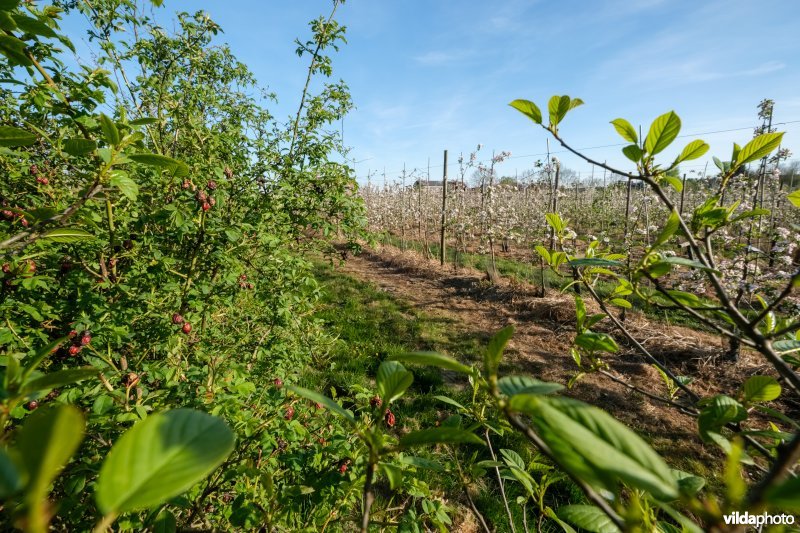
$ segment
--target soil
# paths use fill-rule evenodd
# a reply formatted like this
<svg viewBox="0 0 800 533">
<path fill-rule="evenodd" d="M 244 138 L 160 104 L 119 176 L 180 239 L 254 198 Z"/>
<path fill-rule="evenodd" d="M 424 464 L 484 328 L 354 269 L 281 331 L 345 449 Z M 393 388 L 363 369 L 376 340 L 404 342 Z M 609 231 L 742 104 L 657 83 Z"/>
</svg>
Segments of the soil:
<svg viewBox="0 0 800 533">
<path fill-rule="evenodd" d="M 548 292 L 541 298 L 539 289 L 528 285 L 503 280 L 498 284 L 490 283 L 485 272 L 444 266 L 415 253 L 383 245 L 380 249 L 365 249 L 360 255 L 348 257 L 341 268 L 346 273 L 374 285 L 430 317 L 446 321 L 452 329 L 451 335 L 478 337 L 487 340 L 496 331 L 509 324 L 515 325 L 515 333 L 506 352 L 501 373 L 527 374 L 543 380 L 566 384 L 578 369 L 570 354 L 571 343 L 575 335 L 574 296 L 556 291 Z M 713 447 L 701 445 L 695 418 L 642 395 L 600 374 L 591 374 L 583 377 L 564 394 L 603 408 L 647 438 L 665 459 L 676 468 L 695 470 L 699 463 L 708 468 L 722 457 Z M 744 350 L 738 364 L 721 360 L 728 343 L 714 335 L 689 328 L 651 321 L 638 313 L 629 312 L 625 325 L 651 354 L 678 375 L 693 376 L 692 389 L 702 396 L 724 391 L 736 391 L 747 376 L 758 374 L 772 374 L 757 354 Z M 666 387 L 655 368 L 629 346 L 621 336 L 615 335 L 620 345 L 620 352 L 608 358 L 611 372 L 624 382 L 659 396 L 667 396 Z M 599 311 L 587 303 L 590 313 Z"/>
</svg>

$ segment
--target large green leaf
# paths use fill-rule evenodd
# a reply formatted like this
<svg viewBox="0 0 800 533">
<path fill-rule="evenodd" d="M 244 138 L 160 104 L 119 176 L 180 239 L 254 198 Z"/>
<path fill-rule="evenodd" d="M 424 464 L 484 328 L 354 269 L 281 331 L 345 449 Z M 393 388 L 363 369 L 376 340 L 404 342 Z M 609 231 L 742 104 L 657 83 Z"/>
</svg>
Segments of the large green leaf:
<svg viewBox="0 0 800 533">
<path fill-rule="evenodd" d="M 540 110 L 536 104 L 530 101 L 521 99 L 517 99 L 508 104 L 522 113 L 538 124 L 542 124 L 542 115 Z"/>
<path fill-rule="evenodd" d="M 21 1 L 22 0 L 0 0 L 0 11 L 11 11 L 17 8 Z"/>
<path fill-rule="evenodd" d="M 10 126 L 0 126 L 0 146 L 5 147 L 27 146 L 36 143 L 37 138 L 34 134 L 22 129 Z"/>
<path fill-rule="evenodd" d="M 739 151 L 736 160 L 737 165 L 743 165 L 764 157 L 780 146 L 784 132 L 773 132 L 760 135 L 749 142 Z"/>
<path fill-rule="evenodd" d="M 393 356 L 389 359 L 409 363 L 442 368 L 468 374 L 472 373 L 472 368 L 461 363 L 450 357 L 434 352 L 411 352 Z"/>
<path fill-rule="evenodd" d="M 611 123 L 620 136 L 627 141 L 635 144 L 638 143 L 638 137 L 636 131 L 632 125 L 625 119 L 621 118 L 618 118 L 611 121 Z"/>
<path fill-rule="evenodd" d="M 137 424 L 118 439 L 108 454 L 101 468 L 96 487 L 96 498 L 99 510 L 106 515 L 154 507 L 185 491 L 204 478 L 222 463 L 233 450 L 235 435 L 222 419 L 192 409 L 177 409 L 152 415 Z"/>
<path fill-rule="evenodd" d="M 594 506 L 588 505 L 568 505 L 560 507 L 557 511 L 557 515 L 562 519 L 584 530 L 595 533 L 618 533 L 621 531 L 608 516 L 600 509 Z"/>
<path fill-rule="evenodd" d="M 346 410 L 333 400 L 330 398 L 317 392 L 297 386 L 289 385 L 287 389 L 316 403 L 320 403 L 329 410 L 353 423 L 356 421 L 352 413 Z"/>
<path fill-rule="evenodd" d="M 378 391 L 384 402 L 387 405 L 402 396 L 405 391 L 413 382 L 413 374 L 405 369 L 398 361 L 383 361 L 379 367 L 376 378 Z"/>
<path fill-rule="evenodd" d="M 623 482 L 631 486 L 648 491 L 657 498 L 669 501 L 679 496 L 677 483 L 663 459 L 638 435 L 607 413 L 597 408 L 569 398 L 540 396 L 521 394 L 510 398 L 509 405 L 511 409 L 530 415 L 537 426 L 544 430 L 539 432 L 545 440 L 558 446 L 550 446 L 556 460 L 560 462 L 563 454 L 566 463 L 575 464 L 573 454 L 580 456 L 585 464 L 595 470 L 600 477 L 609 477 Z M 570 449 L 563 448 L 566 442 Z"/>
<path fill-rule="evenodd" d="M 496 333 L 490 340 L 485 353 L 484 362 L 485 371 L 487 376 L 495 376 L 497 372 L 504 351 L 514 332 L 514 325 L 508 325 Z"/>
<path fill-rule="evenodd" d="M 745 402 L 767 402 L 777 399 L 781 393 L 781 385 L 775 378 L 768 376 L 752 376 L 744 383 L 743 389 Z"/>
<path fill-rule="evenodd" d="M 451 427 L 438 427 L 411 432 L 400 439 L 400 446 L 406 448 L 433 444 L 446 443 L 459 443 L 484 444 L 483 440 L 473 433 L 459 428 Z"/>
<path fill-rule="evenodd" d="M 622 262 L 601 258 L 587 257 L 589 258 L 582 258 L 570 260 L 567 263 L 572 267 L 580 268 L 585 267 L 619 267 L 624 265 Z"/>
<path fill-rule="evenodd" d="M 19 452 L 22 464 L 28 477 L 28 482 L 25 492 L 26 500 L 30 506 L 37 508 L 43 504 L 47 496 L 49 486 L 77 449 L 82 439 L 85 425 L 82 413 L 74 407 L 67 404 L 37 411 L 24 421 L 17 438 L 16 448 Z"/>
<path fill-rule="evenodd" d="M 163 155 L 148 153 L 146 153 L 128 155 L 128 158 L 139 163 L 160 168 L 167 170 L 178 177 L 183 177 L 189 174 L 189 167 L 184 163 L 180 161 Z"/>
<path fill-rule="evenodd" d="M 660 116 L 654 120 L 646 137 L 644 148 L 651 155 L 658 154 L 671 144 L 680 132 L 681 124 L 680 118 L 672 111 L 671 111 Z"/>
</svg>

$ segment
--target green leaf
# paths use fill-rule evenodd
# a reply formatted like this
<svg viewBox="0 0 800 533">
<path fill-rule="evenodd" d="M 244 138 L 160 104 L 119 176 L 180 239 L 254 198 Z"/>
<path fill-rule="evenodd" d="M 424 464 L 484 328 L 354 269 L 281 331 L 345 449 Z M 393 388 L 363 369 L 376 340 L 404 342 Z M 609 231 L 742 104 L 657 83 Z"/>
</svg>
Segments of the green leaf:
<svg viewBox="0 0 800 533">
<path fill-rule="evenodd" d="M 637 163 L 641 160 L 643 156 L 643 152 L 639 146 L 634 144 L 632 144 L 627 146 L 622 149 L 623 154 L 630 160 L 635 163 Z"/>
<path fill-rule="evenodd" d="M 540 109 L 536 105 L 536 104 L 530 101 L 521 99 L 518 99 L 511 102 L 509 105 L 524 114 L 537 124 L 542 124 L 542 115 Z"/>
<path fill-rule="evenodd" d="M 666 263 L 668 264 L 685 266 L 714 273 L 720 275 L 719 271 L 712 268 L 708 267 L 697 261 L 686 258 L 675 256 L 668 257 L 666 256 L 662 256 L 659 261 L 659 263 Z"/>
<path fill-rule="evenodd" d="M 552 445 L 551 450 L 556 461 L 571 470 L 580 469 L 581 474 L 594 471 L 597 479 L 606 478 L 617 479 L 633 487 L 649 491 L 655 497 L 669 502 L 678 496 L 677 483 L 663 459 L 639 436 L 607 413 L 600 409 L 569 398 L 527 395 L 516 395 L 509 400 L 509 408 L 530 415 L 544 440 Z"/>
<path fill-rule="evenodd" d="M 0 0 L 0 11 L 12 11 L 17 8 L 21 1 L 22 0 Z"/>
<path fill-rule="evenodd" d="M 744 397 L 745 402 L 751 403 L 754 402 L 767 402 L 777 399 L 780 395 L 782 390 L 780 384 L 775 378 L 768 376 L 751 376 L 745 383 L 743 387 Z"/>
<path fill-rule="evenodd" d="M 11 15 L 18 28 L 25 33 L 52 38 L 57 38 L 58 36 L 52 28 L 39 20 L 23 15 Z"/>
<path fill-rule="evenodd" d="M 800 351 L 800 340 L 780 340 L 782 341 L 777 341 L 773 344 L 773 348 L 780 354 L 786 354 Z"/>
<path fill-rule="evenodd" d="M 64 243 L 69 243 L 86 240 L 93 239 L 96 237 L 87 231 L 75 228 L 64 228 L 58 228 L 47 231 L 42 236 L 42 238 L 55 242 Z"/>
<path fill-rule="evenodd" d="M 118 146 L 120 142 L 120 135 L 116 125 L 109 117 L 102 113 L 100 115 L 100 124 L 106 141 L 113 146 Z"/>
<path fill-rule="evenodd" d="M 233 450 L 235 435 L 222 419 L 202 412 L 189 409 L 177 409 L 152 415 L 135 425 L 118 439 L 108 454 L 101 468 L 96 487 L 96 498 L 99 510 L 105 515 L 154 507 L 186 491 L 218 467 Z"/>
<path fill-rule="evenodd" d="M 402 396 L 405 391 L 413 382 L 413 377 L 412 373 L 408 371 L 398 361 L 385 361 L 380 364 L 377 374 L 376 379 L 378 391 L 385 404 L 389 404 Z"/>
<path fill-rule="evenodd" d="M 603 351 L 613 353 L 617 352 L 619 348 L 615 340 L 609 334 L 587 331 L 575 337 L 574 343 L 590 352 Z"/>
<path fill-rule="evenodd" d="M 548 105 L 550 124 L 551 128 L 557 126 L 563 119 L 566 114 L 571 108 L 571 101 L 570 97 L 566 95 L 562 96 L 555 95 L 550 98 Z"/>
<path fill-rule="evenodd" d="M 550 264 L 551 262 L 551 255 L 549 251 L 544 246 L 540 245 L 535 245 L 535 249 L 545 262 L 545 263 Z"/>
<path fill-rule="evenodd" d="M 130 121 L 130 125 L 134 126 L 145 125 L 156 123 L 159 121 L 157 118 L 149 117 L 144 117 Z"/>
<path fill-rule="evenodd" d="M 676 159 L 672 166 L 676 166 L 682 162 L 696 159 L 703 156 L 708 151 L 710 147 L 707 143 L 701 140 L 694 140 L 687 145 Z"/>
<path fill-rule="evenodd" d="M 33 512 L 45 504 L 49 486 L 76 451 L 83 437 L 85 423 L 81 411 L 71 405 L 60 405 L 60 406 L 38 410 L 25 420 L 18 434 L 16 447 L 21 457 L 21 462 L 29 478 L 25 493 L 25 498 Z"/>
<path fill-rule="evenodd" d="M 746 144 L 739 152 L 735 159 L 738 166 L 743 165 L 766 156 L 774 150 L 779 147 L 782 141 L 783 132 L 775 132 L 773 133 L 765 133 L 755 138 Z"/>
<path fill-rule="evenodd" d="M 787 199 L 788 199 L 790 203 L 796 207 L 800 208 L 800 189 L 798 189 L 788 194 Z"/>
<path fill-rule="evenodd" d="M 173 513 L 165 509 L 159 513 L 154 522 L 152 529 L 153 533 L 175 533 L 177 530 L 177 520 Z"/>
<path fill-rule="evenodd" d="M 114 170 L 111 174 L 110 184 L 115 187 L 118 188 L 123 195 L 133 202 L 134 202 L 138 199 L 139 186 L 134 180 L 130 178 L 126 172 L 119 170 Z"/>
<path fill-rule="evenodd" d="M 69 139 L 65 139 L 62 143 L 62 149 L 68 154 L 77 157 L 85 155 L 94 151 L 97 146 L 95 141 L 93 140 L 81 138 L 73 138 Z"/>
<path fill-rule="evenodd" d="M 387 477 L 389 481 L 390 489 L 395 490 L 401 486 L 403 478 L 403 474 L 401 469 L 395 465 L 390 464 L 381 462 L 379 465 Z"/>
<path fill-rule="evenodd" d="M 186 164 L 182 162 L 163 155 L 149 153 L 149 154 L 142 153 L 128 155 L 128 158 L 139 163 L 160 168 L 167 170 L 177 177 L 186 177 L 189 173 L 189 168 Z"/>
<path fill-rule="evenodd" d="M 414 456 L 404 456 L 399 457 L 400 462 L 407 465 L 419 468 L 435 471 L 444 471 L 445 469 L 441 463 L 428 459 Z"/>
<path fill-rule="evenodd" d="M 15 64 L 26 66 L 34 65 L 25 52 L 26 46 L 25 42 L 10 35 L 0 34 L 0 52 L 11 60 Z"/>
<path fill-rule="evenodd" d="M 594 506 L 588 505 L 568 505 L 560 507 L 557 511 L 557 515 L 562 519 L 584 530 L 595 533 L 618 533 L 621 531 L 608 516 L 600 509 Z"/>
<path fill-rule="evenodd" d="M 38 391 L 51 389 L 68 385 L 76 382 L 95 377 L 98 375 L 98 370 L 91 367 L 81 367 L 61 370 L 48 373 L 33 379 L 23 384 L 20 390 L 21 393 L 26 394 Z"/>
<path fill-rule="evenodd" d="M 634 144 L 635 146 L 638 142 L 638 137 L 636 131 L 632 125 L 625 119 L 621 118 L 618 118 L 611 121 L 611 123 L 620 136 L 625 140 Z"/>
<path fill-rule="evenodd" d="M 661 245 L 665 243 L 677 232 L 680 227 L 680 217 L 678 213 L 673 210 L 670 215 L 664 227 L 653 243 L 653 248 Z"/>
<path fill-rule="evenodd" d="M 547 222 L 549 226 L 553 228 L 556 233 L 559 234 L 563 232 L 564 228 L 564 224 L 559 214 L 555 213 L 547 213 L 545 216 Z"/>
<path fill-rule="evenodd" d="M 729 423 L 742 421 L 748 417 L 747 411 L 737 400 L 725 395 L 718 395 L 704 401 L 704 407 L 698 418 L 698 426 L 700 434 L 706 441 L 712 440 L 709 433 L 718 433 L 721 428 Z"/>
<path fill-rule="evenodd" d="M 672 111 L 671 111 L 660 116 L 654 120 L 652 124 L 645 140 L 645 149 L 651 156 L 661 152 L 670 145 L 680 132 L 681 126 L 680 118 Z"/>
<path fill-rule="evenodd" d="M 462 410 L 466 410 L 466 408 L 462 405 L 456 401 L 446 396 L 438 395 L 434 395 L 433 398 L 448 404 Z"/>
<path fill-rule="evenodd" d="M 352 413 L 346 410 L 333 400 L 328 397 L 311 390 L 296 386 L 291 385 L 286 387 L 289 390 L 299 395 L 316 403 L 320 403 L 329 410 L 355 424 L 355 419 Z"/>
<path fill-rule="evenodd" d="M 663 178 L 676 192 L 681 192 L 683 189 L 683 184 L 682 180 L 674 176 L 670 176 L 664 175 Z"/>
<path fill-rule="evenodd" d="M 622 298 L 614 298 L 610 300 L 610 303 L 619 307 L 625 308 L 627 309 L 632 308 L 632 304 L 629 301 Z"/>
<path fill-rule="evenodd" d="M 484 362 L 485 371 L 487 376 L 495 376 L 497 372 L 504 351 L 514 332 L 514 325 L 508 325 L 496 333 L 490 340 L 485 353 Z"/>
<path fill-rule="evenodd" d="M 563 389 L 564 387 L 557 383 L 547 382 L 526 376 L 507 376 L 498 380 L 498 386 L 500 391 L 504 394 L 510 397 L 516 394 L 526 393 L 533 394 L 550 394 Z"/>
<path fill-rule="evenodd" d="M 400 439 L 400 446 L 404 448 L 426 445 L 444 443 L 449 443 L 454 444 L 458 443 L 475 444 L 484 444 L 483 440 L 472 432 L 453 427 L 438 427 L 411 432 Z"/>
<path fill-rule="evenodd" d="M 0 448 L 0 499 L 4 499 L 17 492 L 22 489 L 23 483 L 22 475 L 12 460 L 3 448 Z"/>
<path fill-rule="evenodd" d="M 34 134 L 22 129 L 10 126 L 0 126 L 0 146 L 3 147 L 27 146 L 36 143 L 37 138 Z"/>
<path fill-rule="evenodd" d="M 462 373 L 468 374 L 472 373 L 472 368 L 463 364 L 448 356 L 434 352 L 410 352 L 390 357 L 391 360 L 401 361 L 406 363 L 417 364 L 427 366 L 433 366 Z"/>
<path fill-rule="evenodd" d="M 672 469 L 671 471 L 678 484 L 680 492 L 685 495 L 690 496 L 695 496 L 705 485 L 705 479 L 703 478 L 680 470 Z"/>
</svg>

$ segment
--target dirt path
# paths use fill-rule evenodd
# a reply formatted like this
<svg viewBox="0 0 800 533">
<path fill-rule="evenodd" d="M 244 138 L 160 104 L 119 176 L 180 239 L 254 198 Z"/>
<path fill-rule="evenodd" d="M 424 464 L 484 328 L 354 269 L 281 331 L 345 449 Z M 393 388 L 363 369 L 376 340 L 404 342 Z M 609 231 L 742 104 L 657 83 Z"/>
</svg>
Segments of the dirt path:
<svg viewBox="0 0 800 533">
<path fill-rule="evenodd" d="M 507 350 L 501 372 L 524 374 L 565 385 L 577 368 L 569 353 L 575 333 L 573 297 L 555 292 L 542 298 L 535 297 L 529 287 L 504 285 L 492 287 L 478 271 L 442 271 L 437 263 L 413 254 L 386 247 L 379 251 L 365 250 L 361 255 L 349 257 L 342 268 L 345 273 L 371 283 L 428 316 L 446 320 L 452 327 L 451 335 L 485 338 L 511 322 L 517 330 Z M 714 460 L 709 451 L 699 445 L 694 418 L 668 408 L 600 375 L 589 375 L 580 380 L 567 394 L 605 409 L 644 435 L 676 467 L 685 466 L 690 457 L 705 463 Z M 652 352 L 670 356 L 680 352 L 680 361 L 674 361 L 678 367 L 692 366 L 695 372 L 721 347 L 715 338 L 686 329 L 665 326 L 656 328 L 640 317 L 629 322 Z M 611 371 L 628 381 L 656 394 L 663 394 L 663 386 L 655 370 L 632 351 L 624 349 L 611 360 Z"/>
</svg>

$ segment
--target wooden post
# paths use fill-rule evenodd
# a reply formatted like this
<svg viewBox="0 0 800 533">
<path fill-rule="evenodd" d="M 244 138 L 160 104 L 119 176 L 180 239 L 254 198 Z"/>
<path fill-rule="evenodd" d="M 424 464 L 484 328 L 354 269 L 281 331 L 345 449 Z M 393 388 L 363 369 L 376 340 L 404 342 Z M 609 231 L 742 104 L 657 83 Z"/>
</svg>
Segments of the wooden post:
<svg viewBox="0 0 800 533">
<path fill-rule="evenodd" d="M 447 167 L 448 151 L 444 150 L 443 181 L 442 186 L 442 208 L 441 219 L 440 242 L 440 265 L 444 268 L 445 260 L 445 233 L 446 214 L 447 192 Z"/>
</svg>

